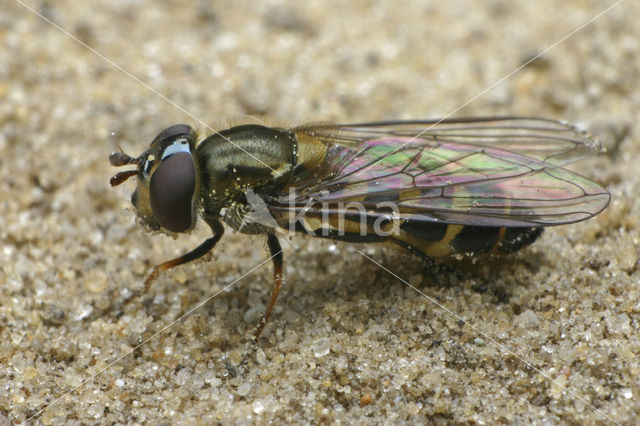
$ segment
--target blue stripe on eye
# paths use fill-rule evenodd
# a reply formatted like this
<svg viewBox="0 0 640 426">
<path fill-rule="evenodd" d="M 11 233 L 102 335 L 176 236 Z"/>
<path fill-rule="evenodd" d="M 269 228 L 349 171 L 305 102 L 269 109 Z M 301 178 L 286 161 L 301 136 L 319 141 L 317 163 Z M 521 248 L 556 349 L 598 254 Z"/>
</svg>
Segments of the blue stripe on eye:
<svg viewBox="0 0 640 426">
<path fill-rule="evenodd" d="M 168 157 L 172 155 L 177 153 L 182 152 L 190 153 L 190 148 L 188 140 L 184 138 L 177 139 L 163 151 L 161 158 L 163 160 Z"/>
</svg>

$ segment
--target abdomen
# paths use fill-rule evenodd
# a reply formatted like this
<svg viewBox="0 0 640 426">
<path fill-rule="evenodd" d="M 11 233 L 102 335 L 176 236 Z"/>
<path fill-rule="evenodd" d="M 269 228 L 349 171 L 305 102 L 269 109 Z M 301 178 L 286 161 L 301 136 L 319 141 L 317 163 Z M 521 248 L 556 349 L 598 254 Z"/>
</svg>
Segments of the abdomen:
<svg viewBox="0 0 640 426">
<path fill-rule="evenodd" d="M 351 215 L 347 213 L 341 218 L 331 214 L 324 221 L 320 214 L 310 212 L 303 216 L 303 221 L 296 223 L 294 227 L 289 229 L 317 237 L 357 243 L 393 243 L 421 256 L 435 259 L 455 254 L 512 253 L 534 242 L 544 230 L 540 227 L 495 227 L 448 224 L 406 220 L 399 223 L 390 221 L 380 224 L 376 227 L 373 219 L 360 221 L 361 217 L 357 214 Z M 286 229 L 287 224 L 280 224 Z"/>
<path fill-rule="evenodd" d="M 473 254 L 486 253 L 512 253 L 534 242 L 544 230 L 540 227 L 515 227 L 511 228 L 429 223 L 410 221 L 401 224 L 399 234 L 393 236 L 393 241 L 409 250 L 430 258 L 437 258 L 459 253 L 469 253 Z"/>
</svg>

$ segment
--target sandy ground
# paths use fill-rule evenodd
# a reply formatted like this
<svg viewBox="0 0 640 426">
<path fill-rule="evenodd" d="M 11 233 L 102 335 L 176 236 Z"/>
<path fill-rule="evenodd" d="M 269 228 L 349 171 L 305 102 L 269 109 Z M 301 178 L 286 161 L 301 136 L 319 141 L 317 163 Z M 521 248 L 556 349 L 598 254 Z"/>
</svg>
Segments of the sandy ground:
<svg viewBox="0 0 640 426">
<path fill-rule="evenodd" d="M 639 216 L 640 2 L 626 0 L 490 90 L 485 90 L 613 4 L 614 0 L 452 2 L 280 1 L 162 2 L 117 0 L 90 2 L 24 0 L 27 5 L 97 51 L 90 51 L 16 1 L 5 0 L 0 9 L 0 424 L 25 421 L 47 424 L 79 423 L 315 422 L 340 423 L 559 423 L 576 424 L 631 423 L 640 413 L 640 317 Z M 538 242 L 514 256 L 459 262 L 456 274 L 441 274 L 436 285 L 422 262 L 407 254 L 376 246 L 358 246 L 296 238 L 284 245 L 287 281 L 273 319 L 244 370 L 238 367 L 256 321 L 270 294 L 272 272 L 263 238 L 228 234 L 210 259 L 163 274 L 146 294 L 140 292 L 147 268 L 193 247 L 208 235 L 205 228 L 178 239 L 146 233 L 136 222 L 129 200 L 133 183 L 111 190 L 107 182 L 114 171 L 106 157 L 117 145 L 136 156 L 159 130 L 178 122 L 218 128 L 227 121 L 260 114 L 290 124 L 324 120 L 345 122 L 444 116 L 455 111 L 456 115 L 517 114 L 559 118 L 578 123 L 600 137 L 608 153 L 576 164 L 576 169 L 607 186 L 614 198 L 605 213 L 583 223 L 548 230 Z M 418 293 L 357 252 L 358 248 L 425 294 Z M 173 324 L 176 319 L 206 300 L 193 314 Z"/>
</svg>

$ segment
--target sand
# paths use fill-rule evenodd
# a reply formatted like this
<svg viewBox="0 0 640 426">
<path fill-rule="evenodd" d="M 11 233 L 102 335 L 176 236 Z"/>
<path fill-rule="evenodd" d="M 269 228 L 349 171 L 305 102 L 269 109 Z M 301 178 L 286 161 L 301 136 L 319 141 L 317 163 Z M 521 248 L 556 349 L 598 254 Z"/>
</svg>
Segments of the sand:
<svg viewBox="0 0 640 426">
<path fill-rule="evenodd" d="M 0 10 L 0 423 L 86 424 L 143 423 L 502 423 L 631 424 L 640 414 L 640 317 L 639 212 L 640 2 L 626 0 L 570 36 L 566 36 L 612 5 L 614 1 L 376 2 L 355 1 L 153 2 L 147 1 L 47 2 L 25 0 L 25 5 L 6 0 Z M 148 268 L 197 246 L 208 235 L 206 227 L 176 239 L 147 232 L 137 223 L 129 199 L 133 182 L 111 190 L 108 154 L 119 146 L 137 156 L 160 129 L 183 121 L 206 133 L 254 115 L 288 125 L 314 121 L 346 122 L 440 117 L 453 113 L 457 116 L 510 114 L 543 116 L 577 123 L 600 138 L 608 153 L 582 161 L 573 168 L 608 187 L 613 197 L 607 211 L 588 221 L 547 230 L 537 243 L 512 256 L 460 260 L 453 273 L 432 274 L 419 258 L 387 248 L 292 237 L 284 245 L 286 282 L 272 320 L 244 366 L 240 365 L 253 329 L 270 296 L 272 273 L 264 238 L 227 233 L 211 257 L 161 275 L 145 294 L 142 283 Z M 27 5 L 57 25 L 58 29 L 29 10 Z"/>
</svg>

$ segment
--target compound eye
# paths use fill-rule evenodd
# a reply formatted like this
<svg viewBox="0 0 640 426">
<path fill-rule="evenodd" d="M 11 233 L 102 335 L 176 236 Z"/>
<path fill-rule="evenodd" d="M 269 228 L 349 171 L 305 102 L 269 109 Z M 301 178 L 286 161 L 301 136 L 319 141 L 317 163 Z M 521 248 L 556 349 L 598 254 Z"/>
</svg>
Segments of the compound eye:
<svg viewBox="0 0 640 426">
<path fill-rule="evenodd" d="M 151 177 L 149 187 L 150 201 L 153 214 L 162 227 L 172 232 L 184 232 L 191 228 L 193 217 L 192 201 L 195 189 L 195 169 L 191 155 L 186 152 L 177 152 L 163 159 L 160 165 L 156 168 Z"/>
</svg>

